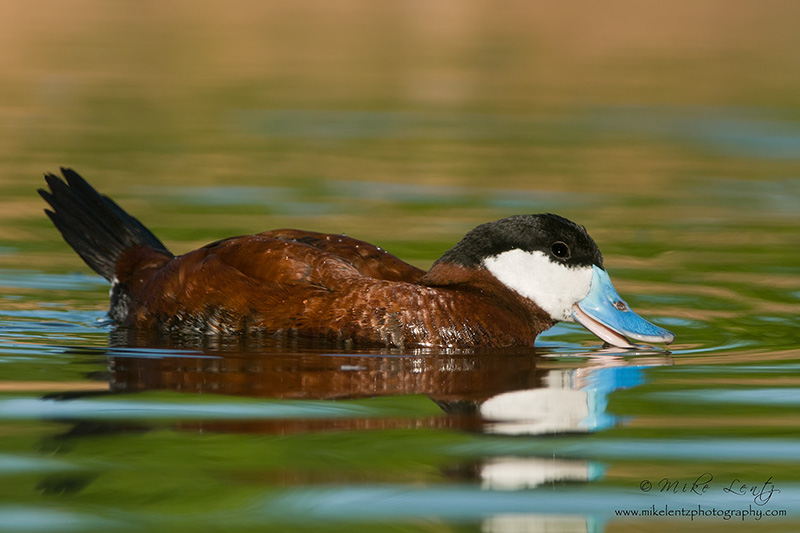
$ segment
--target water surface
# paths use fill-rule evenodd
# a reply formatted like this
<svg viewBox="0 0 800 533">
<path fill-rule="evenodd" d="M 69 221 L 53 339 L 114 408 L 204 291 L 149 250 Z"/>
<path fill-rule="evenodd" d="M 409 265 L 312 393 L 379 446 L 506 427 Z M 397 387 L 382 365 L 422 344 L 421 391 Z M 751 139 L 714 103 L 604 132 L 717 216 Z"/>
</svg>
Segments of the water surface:
<svg viewBox="0 0 800 533">
<path fill-rule="evenodd" d="M 687 3 L 623 13 L 579 1 L 581 18 L 568 8 L 417 6 L 377 8 L 356 0 L 323 10 L 292 2 L 185 10 L 170 2 L 146 15 L 93 1 L 87 10 L 18 8 L 6 25 L 0 151 L 0 529 L 15 531 L 203 530 L 278 531 L 796 531 L 800 525 L 800 350 L 797 345 L 800 310 L 800 81 L 796 77 L 797 9 L 777 3 L 770 8 Z M 561 324 L 539 337 L 536 350 L 347 350 L 306 341 L 207 337 L 151 340 L 116 330 L 104 320 L 109 287 L 70 251 L 42 212 L 41 172 L 54 170 L 68 164 L 142 220 L 177 254 L 222 237 L 284 227 L 348 233 L 425 268 L 475 225 L 512 214 L 553 211 L 585 225 L 601 247 L 618 292 L 642 315 L 676 333 L 676 343 L 665 349 L 610 350 L 577 325 Z"/>
</svg>

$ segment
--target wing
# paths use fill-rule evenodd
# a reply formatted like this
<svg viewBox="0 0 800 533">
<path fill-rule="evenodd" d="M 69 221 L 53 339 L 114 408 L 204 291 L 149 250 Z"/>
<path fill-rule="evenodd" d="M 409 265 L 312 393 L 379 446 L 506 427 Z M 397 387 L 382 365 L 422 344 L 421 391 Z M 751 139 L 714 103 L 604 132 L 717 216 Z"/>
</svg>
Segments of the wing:
<svg viewBox="0 0 800 533">
<path fill-rule="evenodd" d="M 344 237 L 289 230 L 223 239 L 184 255 L 169 259 L 160 255 L 154 260 L 152 250 L 132 249 L 118 264 L 111 315 L 123 324 L 141 327 L 159 326 L 174 329 L 241 331 L 260 328 L 252 321 L 257 321 L 264 329 L 277 330 L 296 327 L 297 322 L 308 323 L 310 307 L 326 308 L 357 286 L 419 278 L 424 272 L 367 243 Z"/>
<path fill-rule="evenodd" d="M 328 234 L 290 229 L 280 229 L 257 234 L 263 236 L 305 244 L 316 249 L 330 254 L 354 266 L 363 276 L 390 281 L 400 281 L 415 282 L 426 272 L 407 263 L 373 244 L 343 235 Z"/>
</svg>

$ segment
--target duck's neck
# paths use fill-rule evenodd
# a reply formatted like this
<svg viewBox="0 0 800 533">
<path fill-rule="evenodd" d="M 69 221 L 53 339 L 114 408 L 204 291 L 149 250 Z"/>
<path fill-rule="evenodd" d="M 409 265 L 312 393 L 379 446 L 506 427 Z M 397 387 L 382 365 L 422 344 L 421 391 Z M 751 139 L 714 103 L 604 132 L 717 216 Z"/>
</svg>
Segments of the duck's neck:
<svg viewBox="0 0 800 533">
<path fill-rule="evenodd" d="M 433 265 L 431 269 L 418 280 L 419 284 L 432 287 L 441 287 L 465 285 L 473 284 L 479 276 L 476 276 L 477 270 L 466 268 L 453 263 L 445 262 L 438 262 Z"/>
<path fill-rule="evenodd" d="M 485 268 L 466 268 L 453 263 L 439 261 L 417 283 L 450 293 L 455 301 L 470 302 L 464 320 L 468 320 L 472 317 L 480 323 L 479 330 L 493 330 L 492 336 L 504 339 L 507 344 L 512 344 L 533 346 L 536 335 L 556 324 L 551 317 L 530 299 L 525 298 L 502 283 Z M 488 317 L 493 317 L 489 323 L 485 322 Z"/>
<path fill-rule="evenodd" d="M 534 320 L 546 329 L 554 325 L 556 321 L 533 301 L 521 295 L 501 282 L 485 268 L 468 268 L 449 262 L 438 262 L 423 276 L 417 282 L 425 286 L 477 293 L 480 297 L 492 302 L 497 305 L 516 310 L 522 316 L 527 316 L 527 320 Z"/>
</svg>

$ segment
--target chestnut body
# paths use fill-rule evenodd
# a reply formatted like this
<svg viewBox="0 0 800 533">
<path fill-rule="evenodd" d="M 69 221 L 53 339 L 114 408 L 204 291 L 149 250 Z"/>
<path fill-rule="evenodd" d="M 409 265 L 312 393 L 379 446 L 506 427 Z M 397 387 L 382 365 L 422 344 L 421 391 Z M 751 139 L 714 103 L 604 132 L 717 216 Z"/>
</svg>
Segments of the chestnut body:
<svg viewBox="0 0 800 533">
<path fill-rule="evenodd" d="M 540 309 L 501 284 L 484 270 L 474 270 L 440 262 L 427 273 L 370 244 L 344 236 L 293 230 L 275 230 L 254 235 L 229 238 L 177 257 L 143 246 L 128 249 L 117 261 L 110 316 L 122 325 L 140 328 L 156 328 L 170 331 L 214 333 L 258 332 L 316 337 L 366 344 L 398 346 L 482 346 L 533 345 L 536 335 L 553 324 Z"/>
</svg>

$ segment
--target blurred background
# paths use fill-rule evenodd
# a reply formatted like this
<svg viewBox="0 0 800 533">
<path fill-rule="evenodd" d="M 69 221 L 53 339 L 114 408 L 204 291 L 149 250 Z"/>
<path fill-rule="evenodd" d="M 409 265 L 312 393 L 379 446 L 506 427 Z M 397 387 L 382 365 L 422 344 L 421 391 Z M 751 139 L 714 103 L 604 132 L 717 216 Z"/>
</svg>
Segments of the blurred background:
<svg viewBox="0 0 800 533">
<path fill-rule="evenodd" d="M 565 2 L 353 1 L 116 2 L 4 2 L 0 28 L 0 178 L 4 240 L 31 240 L 21 227 L 48 227 L 32 189 L 41 185 L 41 173 L 69 165 L 132 211 L 167 241 L 205 242 L 235 232 L 253 232 L 287 224 L 347 233 L 369 239 L 441 243 L 413 258 L 424 263 L 477 223 L 513 213 L 553 210 L 586 224 L 603 248 L 604 231 L 626 232 L 634 220 L 653 230 L 666 224 L 697 225 L 735 203 L 737 217 L 797 214 L 800 131 L 800 5 L 792 1 Z"/>
<path fill-rule="evenodd" d="M 790 520 L 756 523 L 772 531 L 797 531 L 800 487 L 798 428 L 800 277 L 800 2 L 790 0 L 495 1 L 204 1 L 0 0 L 0 477 L 0 525 L 40 531 L 223 529 L 263 530 L 281 515 L 277 530 L 317 531 L 322 526 L 400 531 L 637 531 L 674 531 L 676 522 L 618 518 L 614 506 L 645 507 L 666 501 L 639 491 L 641 481 L 675 475 L 690 481 L 707 470 L 720 482 L 740 479 L 753 486 L 772 478 L 780 491 L 769 506 L 790 510 Z M 177 254 L 226 236 L 289 226 L 368 239 L 423 269 L 479 223 L 518 213 L 554 212 L 584 224 L 601 247 L 616 287 L 636 311 L 677 333 L 677 343 L 657 357 L 603 353 L 596 338 L 575 325 L 558 325 L 537 340 L 538 349 L 506 359 L 463 355 L 236 353 L 110 348 L 109 328 L 99 325 L 108 304 L 108 285 L 85 267 L 43 214 L 42 173 L 71 166 L 153 230 Z M 588 419 L 556 412 L 574 426 L 522 424 L 505 435 L 474 412 L 483 400 L 526 389 L 552 394 L 556 408 L 575 396 Z M 752 531 L 754 521 L 679 522 L 698 531 Z M 80 399 L 55 403 L 48 395 L 71 392 Z M 111 399 L 83 400 L 80 395 L 112 391 Z M 720 507 L 750 503 L 715 497 Z M 321 393 L 308 383 L 337 385 Z"/>
</svg>

